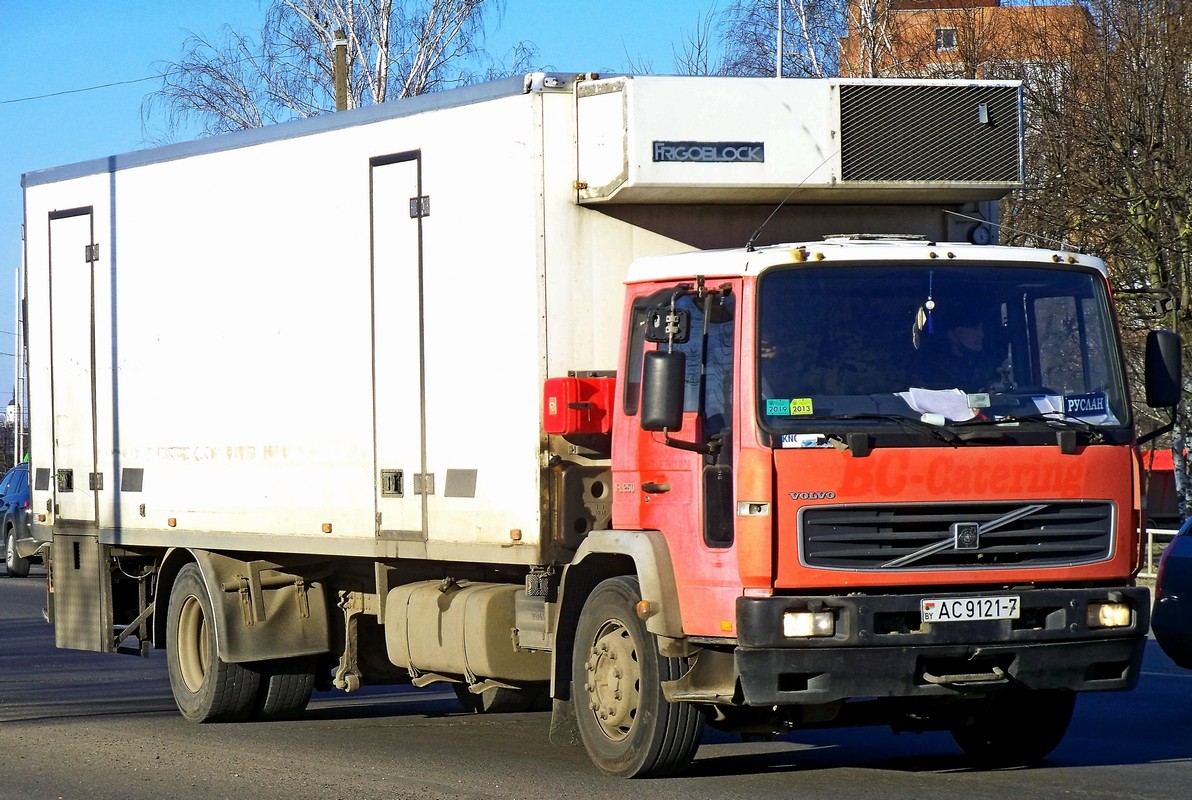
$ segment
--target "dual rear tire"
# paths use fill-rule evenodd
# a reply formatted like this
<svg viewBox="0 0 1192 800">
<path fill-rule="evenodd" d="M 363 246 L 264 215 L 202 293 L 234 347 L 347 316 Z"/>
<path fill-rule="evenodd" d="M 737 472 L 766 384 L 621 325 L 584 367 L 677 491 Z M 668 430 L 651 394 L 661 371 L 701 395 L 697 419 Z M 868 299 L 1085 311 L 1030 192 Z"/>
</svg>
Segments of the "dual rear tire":
<svg viewBox="0 0 1192 800">
<path fill-rule="evenodd" d="M 219 658 L 212 602 L 198 566 L 189 563 L 180 570 L 171 592 L 167 622 L 167 665 L 172 692 L 180 712 L 187 719 L 197 722 L 220 722 L 250 719 L 268 720 L 290 718 L 301 714 L 310 700 L 315 680 L 314 658 L 283 659 L 249 664 L 228 663 Z"/>
</svg>

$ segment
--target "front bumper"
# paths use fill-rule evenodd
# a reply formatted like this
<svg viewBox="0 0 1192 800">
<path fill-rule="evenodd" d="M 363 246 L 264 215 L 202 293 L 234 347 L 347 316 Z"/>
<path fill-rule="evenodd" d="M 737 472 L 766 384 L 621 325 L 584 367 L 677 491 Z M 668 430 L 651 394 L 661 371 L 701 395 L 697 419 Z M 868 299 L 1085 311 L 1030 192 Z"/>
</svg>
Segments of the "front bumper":
<svg viewBox="0 0 1192 800">
<path fill-rule="evenodd" d="M 1143 587 L 1116 587 L 1095 589 L 1012 590 L 992 592 L 948 592 L 948 598 L 1012 593 L 1021 599 L 1021 617 L 1016 620 L 921 623 L 919 605 L 925 594 L 816 597 L 740 598 L 737 603 L 738 645 L 734 657 L 746 706 L 828 703 L 853 698 L 884 697 L 944 697 L 966 692 L 983 692 L 1008 687 L 1086 691 L 1132 689 L 1137 682 L 1149 623 L 1149 592 Z M 783 636 L 783 614 L 791 609 L 831 610 L 837 619 L 835 636 L 792 640 Z M 1125 599 L 1134 607 L 1130 626 L 1115 628 L 1090 628 L 1085 620 L 1090 602 Z"/>
</svg>

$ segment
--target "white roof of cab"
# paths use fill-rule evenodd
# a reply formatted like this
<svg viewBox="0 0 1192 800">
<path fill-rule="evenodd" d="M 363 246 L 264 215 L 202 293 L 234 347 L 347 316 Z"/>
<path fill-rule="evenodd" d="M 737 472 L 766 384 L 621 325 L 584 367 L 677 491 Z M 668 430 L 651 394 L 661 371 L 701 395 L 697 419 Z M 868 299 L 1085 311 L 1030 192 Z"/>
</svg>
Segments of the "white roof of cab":
<svg viewBox="0 0 1192 800">
<path fill-rule="evenodd" d="M 689 278 L 698 275 L 723 277 L 756 276 L 773 267 L 799 264 L 888 261 L 938 261 L 942 263 L 1024 263 L 1090 267 L 1108 275 L 1104 262 L 1096 257 L 1063 250 L 971 244 L 960 242 L 932 242 L 915 237 L 838 236 L 819 241 L 770 245 L 750 250 L 743 248 L 690 252 L 672 255 L 643 257 L 634 261 L 628 272 L 627 283 Z"/>
</svg>

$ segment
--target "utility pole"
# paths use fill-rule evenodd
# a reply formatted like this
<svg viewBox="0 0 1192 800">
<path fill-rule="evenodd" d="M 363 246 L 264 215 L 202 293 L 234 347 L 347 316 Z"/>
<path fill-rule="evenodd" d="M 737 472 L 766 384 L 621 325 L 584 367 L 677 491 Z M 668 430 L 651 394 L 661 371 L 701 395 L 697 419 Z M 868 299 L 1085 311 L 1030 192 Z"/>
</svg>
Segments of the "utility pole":
<svg viewBox="0 0 1192 800">
<path fill-rule="evenodd" d="M 777 0 L 777 62 L 776 77 L 780 79 L 783 77 L 783 4 L 785 0 Z"/>
<path fill-rule="evenodd" d="M 336 29 L 333 43 L 334 53 L 334 74 L 336 111 L 342 111 L 347 109 L 347 68 L 346 61 L 347 39 L 344 29 Z"/>
<path fill-rule="evenodd" d="M 22 397 L 23 393 L 22 377 L 24 372 L 23 345 L 23 321 L 21 312 L 22 304 L 21 269 L 19 266 L 15 272 L 15 283 L 14 294 L 15 302 L 14 319 L 15 323 L 14 340 L 14 384 L 13 451 L 13 465 L 21 462 L 23 448 L 22 444 L 24 424 L 23 407 Z"/>
</svg>

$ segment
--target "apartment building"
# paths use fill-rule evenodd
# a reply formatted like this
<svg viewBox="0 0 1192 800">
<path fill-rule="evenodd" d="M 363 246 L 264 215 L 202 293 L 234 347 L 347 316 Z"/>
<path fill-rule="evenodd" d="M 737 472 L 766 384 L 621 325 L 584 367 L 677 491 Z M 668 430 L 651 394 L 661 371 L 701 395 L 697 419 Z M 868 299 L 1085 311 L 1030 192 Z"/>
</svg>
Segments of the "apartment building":
<svg viewBox="0 0 1192 800">
<path fill-rule="evenodd" d="M 1022 75 L 1021 67 L 1046 71 L 1049 65 L 1068 61 L 1089 42 L 1094 23 L 1087 9 L 1076 2 L 1052 5 L 1029 3 L 1002 4 L 1001 0 L 850 0 L 848 35 L 841 40 L 841 77 L 946 77 L 979 79 Z"/>
</svg>

